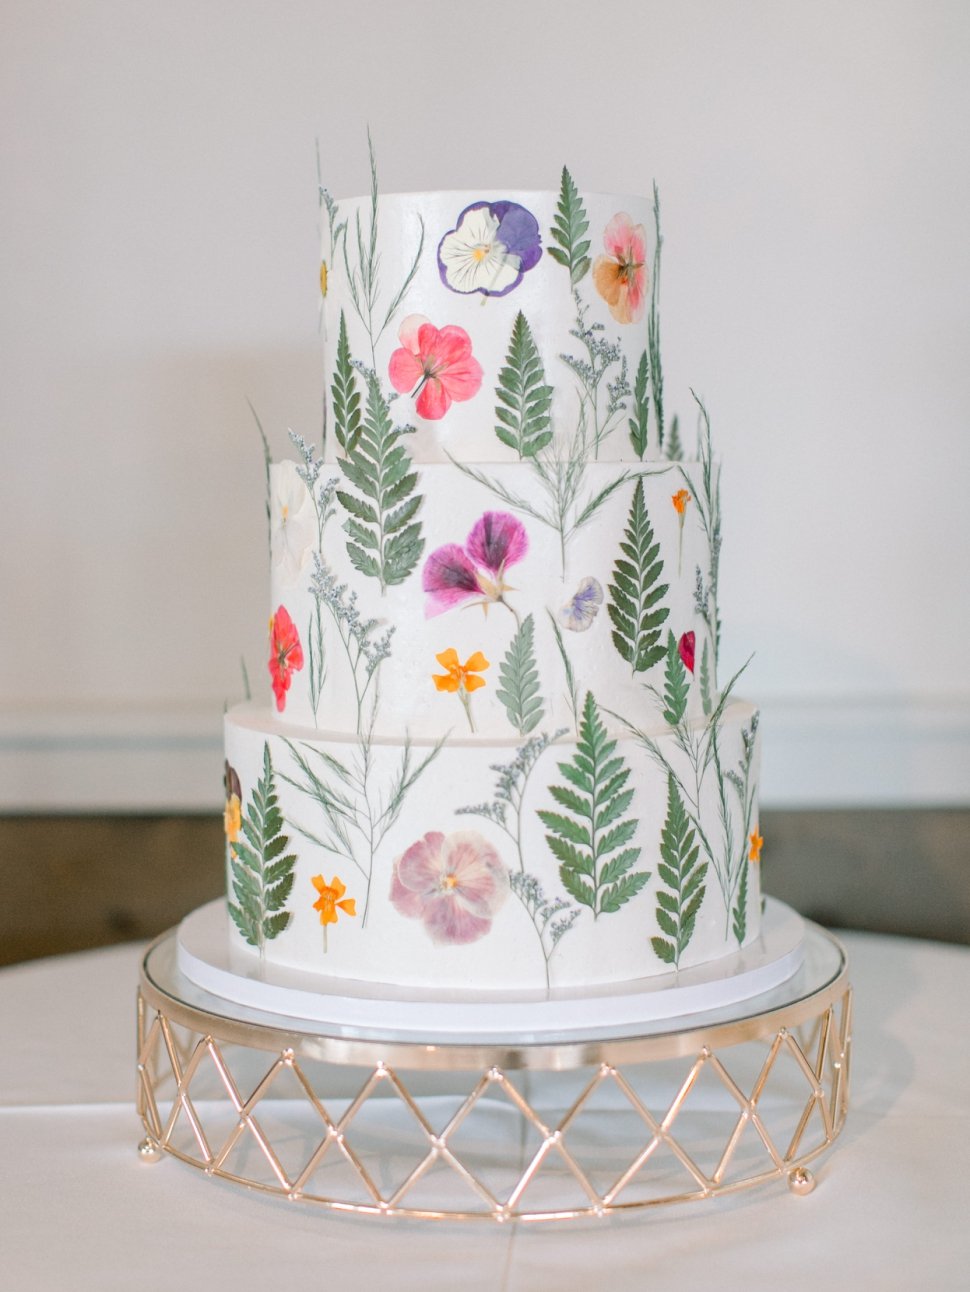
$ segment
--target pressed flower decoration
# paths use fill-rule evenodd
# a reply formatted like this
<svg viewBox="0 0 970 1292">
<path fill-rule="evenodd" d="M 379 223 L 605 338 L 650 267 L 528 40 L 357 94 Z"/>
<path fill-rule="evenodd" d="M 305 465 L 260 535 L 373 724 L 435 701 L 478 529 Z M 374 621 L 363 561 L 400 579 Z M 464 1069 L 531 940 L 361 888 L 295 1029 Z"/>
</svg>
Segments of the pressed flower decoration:
<svg viewBox="0 0 970 1292">
<path fill-rule="evenodd" d="M 272 478 L 270 516 L 272 561 L 290 581 L 296 580 L 308 560 L 318 536 L 317 517 L 312 498 L 295 462 L 286 459 L 277 466 Z"/>
<path fill-rule="evenodd" d="M 691 495 L 687 489 L 682 488 L 670 498 L 678 517 L 679 524 L 678 545 L 678 576 L 681 572 L 683 533 L 687 505 L 692 499 Z"/>
<path fill-rule="evenodd" d="M 587 631 L 594 621 L 604 598 L 603 588 L 599 581 L 592 576 L 588 576 L 581 581 L 575 595 L 559 610 L 559 621 L 567 630 L 580 632 Z"/>
<path fill-rule="evenodd" d="M 459 216 L 455 228 L 444 235 L 438 247 L 438 265 L 442 282 L 456 293 L 467 294 L 478 292 L 485 296 L 504 296 L 518 286 L 524 274 L 539 262 L 542 252 L 538 221 L 525 207 L 510 201 L 486 202 L 481 200 L 466 207 Z"/>
<path fill-rule="evenodd" d="M 242 822 L 242 791 L 239 776 L 235 769 L 226 760 L 224 774 L 225 801 L 224 814 L 224 829 L 227 840 L 230 845 L 235 844 L 238 838 Z"/>
<path fill-rule="evenodd" d="M 750 834 L 749 843 L 749 861 L 753 863 L 760 863 L 760 857 L 764 841 L 763 837 L 756 830 Z"/>
<path fill-rule="evenodd" d="M 513 589 L 505 582 L 506 570 L 524 558 L 528 551 L 528 538 L 523 524 L 509 513 L 488 511 L 473 526 L 463 546 L 453 543 L 444 545 L 431 553 L 424 565 L 422 585 L 427 597 L 425 608 L 426 618 L 438 615 L 460 604 L 481 605 L 485 613 L 491 604 L 503 604 L 518 619 L 517 611 L 505 601 L 505 593 Z"/>
<path fill-rule="evenodd" d="M 304 656 L 297 629 L 285 607 L 281 605 L 270 620 L 270 653 L 268 663 L 277 710 L 283 713 L 286 702 L 286 696 L 291 684 L 292 673 L 303 668 Z"/>
<path fill-rule="evenodd" d="M 480 389 L 483 373 L 481 366 L 472 354 L 471 338 L 463 328 L 450 324 L 438 330 L 424 315 L 412 314 L 403 320 L 398 333 L 401 346 L 392 353 L 389 364 L 389 380 L 398 393 L 414 395 L 416 414 L 427 420 L 440 420 L 455 401 L 461 402 L 472 398 Z"/>
<path fill-rule="evenodd" d="M 449 648 L 436 655 L 437 662 L 446 670 L 444 674 L 433 674 L 432 679 L 438 692 L 457 693 L 465 711 L 471 732 L 476 730 L 471 712 L 470 693 L 486 685 L 485 680 L 477 675 L 490 667 L 490 663 L 480 650 L 475 652 L 462 665 L 455 649 Z"/>
<path fill-rule="evenodd" d="M 680 658 L 687 670 L 692 674 L 694 673 L 695 663 L 695 634 L 692 630 L 681 635 L 678 644 L 678 650 Z"/>
<path fill-rule="evenodd" d="M 319 912 L 319 919 L 323 929 L 324 951 L 327 951 L 327 926 L 338 922 L 338 910 L 350 916 L 356 916 L 356 900 L 352 898 L 345 898 L 346 887 L 336 874 L 331 883 L 327 883 L 322 874 L 311 877 L 311 882 L 319 895 L 312 908 Z"/>
<path fill-rule="evenodd" d="M 462 831 L 446 836 L 439 832 L 429 832 L 409 847 L 395 862 L 390 893 L 391 902 L 401 915 L 421 920 L 430 939 L 437 944 L 458 945 L 474 942 L 489 932 L 494 917 L 510 892 L 508 871 L 492 845 L 478 832 Z"/>
<path fill-rule="evenodd" d="M 640 224 L 634 225 L 628 213 L 619 212 L 609 221 L 604 232 L 604 244 L 607 254 L 598 256 L 593 267 L 593 279 L 598 292 L 606 302 L 613 318 L 622 325 L 641 321 L 645 309 L 647 288 L 646 245 L 644 226 Z"/>
</svg>

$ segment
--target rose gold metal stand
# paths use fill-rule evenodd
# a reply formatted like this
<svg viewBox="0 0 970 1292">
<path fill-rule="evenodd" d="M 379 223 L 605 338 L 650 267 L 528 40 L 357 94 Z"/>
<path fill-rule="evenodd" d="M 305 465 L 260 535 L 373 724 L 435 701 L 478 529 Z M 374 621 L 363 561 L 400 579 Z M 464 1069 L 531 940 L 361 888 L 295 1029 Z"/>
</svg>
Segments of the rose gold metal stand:
<svg viewBox="0 0 970 1292">
<path fill-rule="evenodd" d="M 809 1193 L 816 1181 L 806 1165 L 831 1145 L 844 1125 L 848 1101 L 851 1001 L 845 953 L 830 935 L 809 924 L 805 964 L 791 980 L 772 992 L 726 1009 L 666 1022 L 643 1036 L 611 1036 L 596 1031 L 523 1043 L 512 1036 L 470 1041 L 429 1037 L 421 1042 L 344 1027 L 321 1035 L 321 1025 L 236 1007 L 191 985 L 176 968 L 174 930 L 157 941 L 144 958 L 138 997 L 138 1110 L 145 1132 L 138 1151 L 150 1162 L 167 1153 L 220 1179 L 333 1211 L 436 1219 L 555 1220 L 633 1211 L 673 1202 L 700 1200 L 784 1178 L 794 1194 Z"/>
</svg>

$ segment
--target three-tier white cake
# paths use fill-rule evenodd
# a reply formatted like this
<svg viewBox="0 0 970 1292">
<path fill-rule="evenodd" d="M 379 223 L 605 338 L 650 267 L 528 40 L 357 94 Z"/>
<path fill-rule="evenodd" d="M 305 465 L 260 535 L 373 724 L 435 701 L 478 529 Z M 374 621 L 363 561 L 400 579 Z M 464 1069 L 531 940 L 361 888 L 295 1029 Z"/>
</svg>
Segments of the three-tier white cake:
<svg viewBox="0 0 970 1292">
<path fill-rule="evenodd" d="M 233 708 L 226 717 L 226 819 L 232 959 L 247 973 L 299 970 L 348 981 L 506 992 L 628 983 L 731 957 L 758 937 L 760 922 L 757 711 L 718 683 L 719 476 L 704 412 L 695 460 L 684 460 L 676 425 L 664 413 L 657 299 L 660 224 L 655 201 L 581 192 L 564 169 L 559 192 L 391 194 L 336 202 L 322 194 L 327 427 L 322 451 L 295 438 L 296 458 L 270 468 L 271 586 L 269 669 L 272 700 Z"/>
</svg>

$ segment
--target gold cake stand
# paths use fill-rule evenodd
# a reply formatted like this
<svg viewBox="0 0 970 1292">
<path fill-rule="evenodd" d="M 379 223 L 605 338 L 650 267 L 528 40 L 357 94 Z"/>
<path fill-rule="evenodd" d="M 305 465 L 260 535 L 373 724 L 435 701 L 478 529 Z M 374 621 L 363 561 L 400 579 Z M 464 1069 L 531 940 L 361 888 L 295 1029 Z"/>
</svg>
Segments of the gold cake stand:
<svg viewBox="0 0 970 1292">
<path fill-rule="evenodd" d="M 607 1035 L 595 1029 L 521 1043 L 514 1037 L 424 1039 L 343 1028 L 321 1033 L 321 1025 L 233 1005 L 196 987 L 178 971 L 174 929 L 154 943 L 143 960 L 138 997 L 138 1111 L 145 1133 L 138 1150 L 147 1162 L 168 1154 L 222 1180 L 335 1212 L 433 1219 L 558 1220 L 626 1213 L 669 1203 L 703 1200 L 784 1178 L 795 1194 L 809 1193 L 816 1181 L 806 1165 L 832 1145 L 843 1126 L 848 1106 L 851 998 L 845 953 L 834 937 L 808 924 L 803 967 L 787 983 L 756 998 L 704 1014 L 643 1026 L 639 1035 Z"/>
</svg>

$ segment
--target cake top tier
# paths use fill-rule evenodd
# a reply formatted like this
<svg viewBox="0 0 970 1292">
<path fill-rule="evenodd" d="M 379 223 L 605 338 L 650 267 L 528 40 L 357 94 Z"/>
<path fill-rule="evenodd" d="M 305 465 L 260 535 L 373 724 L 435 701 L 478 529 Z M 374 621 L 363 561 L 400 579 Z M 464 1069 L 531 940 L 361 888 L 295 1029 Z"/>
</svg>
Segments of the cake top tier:
<svg viewBox="0 0 970 1292">
<path fill-rule="evenodd" d="M 353 435 L 354 417 L 367 415 L 369 398 L 380 398 L 393 422 L 414 427 L 407 448 L 414 461 L 512 462 L 533 457 L 631 462 L 663 456 L 648 395 L 651 357 L 657 350 L 655 289 L 658 216 L 654 205 L 643 198 L 580 192 L 565 169 L 559 192 L 470 191 L 372 195 L 335 201 L 324 192 L 322 205 L 324 318 L 329 416 L 328 457 L 338 456 Z"/>
</svg>

